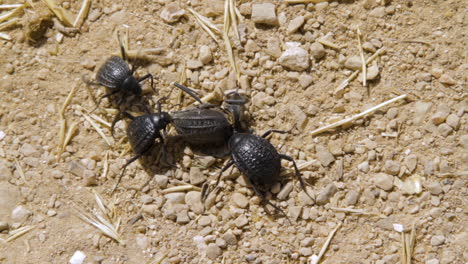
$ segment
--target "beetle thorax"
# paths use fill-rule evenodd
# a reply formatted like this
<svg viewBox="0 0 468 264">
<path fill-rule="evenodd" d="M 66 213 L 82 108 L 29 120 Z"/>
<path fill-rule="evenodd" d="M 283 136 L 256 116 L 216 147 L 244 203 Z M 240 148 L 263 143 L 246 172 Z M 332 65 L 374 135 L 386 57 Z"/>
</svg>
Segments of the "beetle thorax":
<svg viewBox="0 0 468 264">
<path fill-rule="evenodd" d="M 127 77 L 122 84 L 122 85 L 121 89 L 125 92 L 127 92 L 136 95 L 140 95 L 142 91 L 141 87 L 135 77 L 131 75 Z"/>
</svg>

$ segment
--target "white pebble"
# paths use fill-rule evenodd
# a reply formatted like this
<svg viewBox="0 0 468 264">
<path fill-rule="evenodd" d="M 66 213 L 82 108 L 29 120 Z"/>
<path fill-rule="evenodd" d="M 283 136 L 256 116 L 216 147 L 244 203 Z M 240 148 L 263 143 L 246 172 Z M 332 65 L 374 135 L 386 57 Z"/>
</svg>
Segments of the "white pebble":
<svg viewBox="0 0 468 264">
<path fill-rule="evenodd" d="M 72 256 L 69 261 L 69 264 L 82 264 L 84 261 L 86 257 L 86 255 L 81 251 L 76 251 Z"/>
</svg>

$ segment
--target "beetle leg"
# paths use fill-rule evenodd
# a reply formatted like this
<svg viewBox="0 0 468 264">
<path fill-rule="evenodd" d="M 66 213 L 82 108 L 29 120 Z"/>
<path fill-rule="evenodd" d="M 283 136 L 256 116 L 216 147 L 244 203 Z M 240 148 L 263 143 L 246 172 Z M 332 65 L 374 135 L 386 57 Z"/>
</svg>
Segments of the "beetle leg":
<svg viewBox="0 0 468 264">
<path fill-rule="evenodd" d="M 231 159 L 221 170 L 219 174 L 216 182 L 215 187 L 218 186 L 219 183 L 221 178 L 222 173 L 232 166 L 234 164 L 234 160 Z M 202 188 L 202 194 L 201 192 L 202 201 L 205 201 L 210 192 L 214 189 L 209 188 L 208 184 L 206 183 L 205 183 Z"/>
<path fill-rule="evenodd" d="M 120 113 L 131 120 L 133 120 L 136 118 L 134 116 L 129 113 L 125 111 L 124 111 L 120 112 Z"/>
<path fill-rule="evenodd" d="M 150 78 L 151 86 L 152 90 L 155 92 L 156 92 L 153 85 L 154 85 L 153 75 L 150 73 L 149 73 L 144 76 L 138 79 L 137 78 L 137 82 L 139 82 L 139 83 L 149 78 Z"/>
<path fill-rule="evenodd" d="M 168 161 L 168 152 L 166 147 L 164 138 L 160 135 L 156 138 L 159 138 L 161 142 L 162 160 L 165 163 L 171 167 L 176 168 L 177 168 L 177 165 Z"/>
<path fill-rule="evenodd" d="M 114 136 L 114 129 L 115 125 L 120 119 L 120 117 L 122 113 L 123 112 L 119 111 L 114 118 L 111 125 L 111 134 L 113 138 Z M 132 117 L 134 118 L 133 115 Z"/>
<path fill-rule="evenodd" d="M 127 166 L 134 162 L 135 161 L 139 158 L 145 153 L 143 152 L 144 153 L 140 153 L 133 157 L 123 166 L 123 170 L 122 172 L 117 179 L 117 181 L 113 188 L 112 187 L 111 194 L 115 191 L 115 190 L 120 182 L 126 170 Z"/>
<path fill-rule="evenodd" d="M 295 174 L 298 179 L 300 183 L 301 187 L 309 198 L 313 201 L 316 199 L 313 199 L 311 195 L 307 192 L 305 183 L 302 177 L 302 174 L 300 173 L 295 161 L 294 160 L 292 157 L 282 154 L 280 154 L 280 158 L 283 159 L 287 160 L 292 162 L 295 170 Z"/>
<path fill-rule="evenodd" d="M 201 100 L 196 94 L 196 92 L 186 86 L 183 85 L 176 82 L 173 82 L 173 85 L 180 89 L 188 94 L 198 102 L 203 105 L 204 104 Z"/>
<path fill-rule="evenodd" d="M 279 130 L 271 129 L 273 130 L 269 130 L 264 133 L 264 134 L 260 137 L 265 138 L 271 134 L 274 133 L 286 134 L 290 132 L 288 131 Z"/>
<path fill-rule="evenodd" d="M 282 209 L 275 205 L 270 201 L 267 199 L 266 198 L 264 193 L 257 189 L 257 187 L 253 184 L 251 185 L 254 191 L 262 200 L 264 202 L 272 206 L 275 210 L 279 211 L 282 215 L 284 215 L 290 224 L 292 224 L 289 218 L 286 214 Z"/>
<path fill-rule="evenodd" d="M 100 98 L 96 104 L 96 107 L 90 112 L 94 112 L 99 106 L 102 100 L 103 99 L 107 97 L 109 97 L 120 92 L 120 91 L 121 90 L 117 89 L 113 91 L 104 95 Z"/>
</svg>

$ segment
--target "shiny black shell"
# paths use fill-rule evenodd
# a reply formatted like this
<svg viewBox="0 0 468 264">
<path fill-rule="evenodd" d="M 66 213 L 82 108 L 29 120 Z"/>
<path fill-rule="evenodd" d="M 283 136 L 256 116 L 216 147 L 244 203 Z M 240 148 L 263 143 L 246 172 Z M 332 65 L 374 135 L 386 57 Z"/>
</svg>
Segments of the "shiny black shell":
<svg viewBox="0 0 468 264">
<path fill-rule="evenodd" d="M 171 112 L 172 122 L 175 127 L 178 134 L 186 141 L 191 144 L 198 145 L 202 145 L 206 144 L 213 145 L 219 145 L 227 143 L 228 140 L 232 134 L 232 127 L 224 113 L 213 109 L 196 108 L 172 113 Z"/>
<path fill-rule="evenodd" d="M 106 60 L 106 61 L 98 70 L 96 78 L 98 82 L 102 85 L 111 89 L 120 89 L 122 85 L 127 78 L 132 75 L 131 71 L 127 63 L 121 58 L 117 56 L 113 56 Z"/>
<path fill-rule="evenodd" d="M 129 92 L 137 95 L 141 94 L 141 88 L 138 82 L 133 75 L 127 63 L 121 58 L 117 56 L 113 56 L 106 60 L 106 61 L 99 69 L 96 76 L 98 83 L 110 89 L 118 89 L 124 92 Z"/>
<path fill-rule="evenodd" d="M 160 137 L 159 127 L 154 124 L 159 124 L 153 121 L 156 115 L 152 114 L 146 114 L 134 118 L 129 124 L 127 129 L 127 133 L 128 139 L 132 147 L 133 151 L 137 154 L 141 154 L 143 153 L 153 146 L 156 138 Z"/>
<path fill-rule="evenodd" d="M 281 159 L 280 155 L 274 146 L 267 140 L 257 135 L 246 133 L 236 133 L 230 138 L 229 142 L 232 158 L 240 172 L 247 176 L 252 183 L 253 184 L 264 190 L 269 189 L 272 185 L 278 181 L 281 167 Z"/>
</svg>

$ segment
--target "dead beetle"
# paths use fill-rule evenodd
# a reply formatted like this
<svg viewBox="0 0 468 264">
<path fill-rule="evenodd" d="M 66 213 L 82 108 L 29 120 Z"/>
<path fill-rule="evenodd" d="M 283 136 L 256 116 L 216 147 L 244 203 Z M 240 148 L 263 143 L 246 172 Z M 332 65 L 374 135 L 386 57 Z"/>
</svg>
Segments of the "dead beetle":
<svg viewBox="0 0 468 264">
<path fill-rule="evenodd" d="M 299 181 L 302 188 L 306 193 L 310 197 L 305 188 L 305 184 L 294 160 L 292 157 L 279 153 L 273 145 L 265 138 L 273 132 L 280 133 L 289 133 L 286 131 L 274 130 L 270 130 L 260 136 L 249 133 L 244 133 L 234 132 L 228 143 L 232 158 L 220 171 L 216 185 L 217 186 L 220 180 L 222 173 L 230 167 L 235 164 L 241 173 L 248 177 L 256 194 L 265 202 L 287 217 L 284 211 L 266 199 L 266 193 L 279 179 L 281 167 L 281 160 L 284 159 L 292 162 L 295 170 L 295 174 Z M 205 192 L 202 197 L 207 197 Z"/>
<path fill-rule="evenodd" d="M 171 116 L 166 112 L 161 112 L 161 101 L 165 99 L 164 97 L 157 102 L 158 108 L 158 113 L 149 113 L 136 117 L 126 112 L 122 112 L 123 115 L 131 120 L 128 126 L 127 131 L 128 139 L 133 150 L 136 155 L 129 160 L 123 167 L 122 172 L 118 178 L 116 184 L 112 190 L 112 192 L 115 190 L 125 172 L 127 166 L 149 151 L 154 145 L 156 139 L 159 139 L 161 143 L 163 154 L 163 160 L 166 160 L 166 151 L 164 143 L 164 139 L 161 134 L 161 130 L 165 132 L 166 127 L 172 120 Z"/>
</svg>

